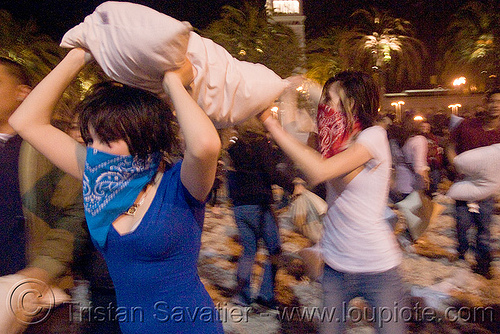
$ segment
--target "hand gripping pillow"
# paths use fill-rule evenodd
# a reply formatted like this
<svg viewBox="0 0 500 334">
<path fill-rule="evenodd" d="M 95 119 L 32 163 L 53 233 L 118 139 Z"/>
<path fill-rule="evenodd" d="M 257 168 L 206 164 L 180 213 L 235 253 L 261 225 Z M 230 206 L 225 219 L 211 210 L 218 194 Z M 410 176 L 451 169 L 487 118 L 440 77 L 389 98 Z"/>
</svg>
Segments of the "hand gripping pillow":
<svg viewBox="0 0 500 334">
<path fill-rule="evenodd" d="M 477 201 L 482 200 L 493 195 L 500 190 L 500 144 L 496 144 L 488 146 L 474 149 L 462 153 L 454 158 L 453 162 L 458 172 L 463 174 L 467 177 L 462 181 L 455 182 L 450 188 L 447 193 L 448 196 L 456 200 L 471 201 Z"/>
<path fill-rule="evenodd" d="M 188 57 L 193 65 L 195 76 L 192 86 L 192 96 L 219 129 L 245 120 L 255 115 L 271 105 L 274 100 L 284 91 L 288 83 L 263 65 L 240 61 L 231 56 L 226 50 L 212 41 L 202 37 L 191 31 L 191 26 L 142 5 L 123 2 L 106 2 L 101 5 L 79 25 L 67 32 L 63 38 L 61 47 L 82 47 L 88 49 L 105 72 L 114 80 L 159 94 L 163 92 L 162 79 L 165 71 L 179 68 Z"/>
</svg>

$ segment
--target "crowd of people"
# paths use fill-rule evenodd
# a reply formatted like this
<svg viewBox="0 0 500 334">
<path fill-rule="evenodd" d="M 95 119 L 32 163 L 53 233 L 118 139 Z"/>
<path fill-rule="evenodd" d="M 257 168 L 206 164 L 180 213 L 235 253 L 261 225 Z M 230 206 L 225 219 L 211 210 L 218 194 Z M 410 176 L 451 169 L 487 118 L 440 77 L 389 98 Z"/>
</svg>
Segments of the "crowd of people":
<svg viewBox="0 0 500 334">
<path fill-rule="evenodd" d="M 487 92 L 485 112 L 468 119 L 459 119 L 446 138 L 438 138 L 429 123 L 415 121 L 410 113 L 398 125 L 389 117 L 382 119 L 379 113 L 379 88 L 369 74 L 351 71 L 340 72 L 324 84 L 317 111 L 318 145 L 312 148 L 287 133 L 268 108 L 248 123 L 236 125 L 228 146 L 221 142 L 220 135 L 211 120 L 189 93 L 194 74 L 189 60 L 177 69 L 164 72 L 162 81 L 164 99 L 153 93 L 112 81 L 96 84 L 77 105 L 75 113 L 79 131 L 54 125 L 54 109 L 66 89 L 80 72 L 94 58 L 88 50 L 74 47 L 40 83 L 33 85 L 23 65 L 10 58 L 0 58 L 0 210 L 1 233 L 0 296 L 7 298 L 11 290 L 28 282 L 25 289 L 41 283 L 40 293 L 61 291 L 61 305 L 48 305 L 51 309 L 67 312 L 70 299 L 66 294 L 80 280 L 89 281 L 93 305 L 113 306 L 128 312 L 108 317 L 108 321 L 86 324 L 88 333 L 222 333 L 223 329 L 213 302 L 198 275 L 197 266 L 206 203 L 221 185 L 221 181 L 214 183 L 222 165 L 243 250 L 237 266 L 237 284 L 232 301 L 239 306 L 272 309 L 278 305 L 273 291 L 281 247 L 279 229 L 273 211 L 273 185 L 280 185 L 293 194 L 293 180 L 299 177 L 311 189 L 322 184 L 327 207 L 317 253 L 322 271 L 318 278 L 323 288 L 323 307 L 341 309 L 354 297 L 362 296 L 374 310 L 374 324 L 378 323 L 383 311 L 408 305 L 408 292 L 404 289 L 398 268 L 402 259 L 402 246 L 388 222 L 388 212 L 397 209 L 403 213 L 409 242 L 416 242 L 429 222 L 417 209 L 440 191 L 439 186 L 443 177 L 460 180 L 462 176 L 452 168 L 455 156 L 467 151 L 500 143 L 500 87 Z M 491 279 L 490 227 L 495 200 L 494 193 L 474 201 L 456 200 L 458 259 L 463 259 L 470 247 L 466 233 L 473 224 L 477 227 L 475 272 Z M 36 332 L 39 318 L 23 313 L 24 305 L 15 304 L 9 309 L 0 307 L 0 330 L 7 333 Z M 269 255 L 258 294 L 254 295 L 251 288 L 252 271 L 259 239 L 263 240 Z M 381 333 L 406 333 L 405 322 L 393 320 L 376 329 Z M 345 331 L 345 321 L 321 322 L 321 333 L 335 333 Z M 277 147 L 293 165 L 287 172 L 276 158 Z M 60 328 L 70 325 L 67 317 L 61 316 Z"/>
</svg>

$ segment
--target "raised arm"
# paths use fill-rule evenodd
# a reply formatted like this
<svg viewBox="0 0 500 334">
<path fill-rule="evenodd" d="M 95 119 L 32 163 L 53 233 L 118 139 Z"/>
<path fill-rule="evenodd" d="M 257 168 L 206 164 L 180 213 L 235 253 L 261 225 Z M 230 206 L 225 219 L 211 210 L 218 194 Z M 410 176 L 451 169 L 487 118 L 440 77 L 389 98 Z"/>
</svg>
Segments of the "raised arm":
<svg viewBox="0 0 500 334">
<path fill-rule="evenodd" d="M 283 129 L 277 120 L 269 116 L 266 111 L 261 117 L 264 125 L 271 134 L 276 142 L 287 155 L 293 160 L 296 165 L 305 175 L 309 184 L 313 186 L 328 180 L 345 176 L 364 164 L 372 158 L 370 152 L 361 144 L 355 143 L 344 151 L 339 153 L 328 159 L 324 159 L 319 152 L 302 143 L 297 140 Z"/>
<path fill-rule="evenodd" d="M 33 90 L 9 119 L 9 123 L 17 133 L 62 170 L 77 178 L 82 179 L 86 152 L 84 147 L 64 132 L 51 125 L 51 118 L 54 109 L 64 91 L 85 65 L 87 55 L 83 49 L 73 49 L 66 56 Z"/>
<path fill-rule="evenodd" d="M 187 92 L 182 81 L 183 74 L 181 70 L 174 72 L 167 72 L 164 77 L 163 84 L 165 90 L 172 100 L 176 114 L 185 142 L 185 151 L 181 169 L 181 179 L 183 184 L 193 197 L 201 201 L 205 200 L 213 184 L 217 167 L 217 162 L 221 147 L 220 139 L 214 125 L 203 111 Z M 186 66 L 191 66 L 188 62 Z"/>
</svg>

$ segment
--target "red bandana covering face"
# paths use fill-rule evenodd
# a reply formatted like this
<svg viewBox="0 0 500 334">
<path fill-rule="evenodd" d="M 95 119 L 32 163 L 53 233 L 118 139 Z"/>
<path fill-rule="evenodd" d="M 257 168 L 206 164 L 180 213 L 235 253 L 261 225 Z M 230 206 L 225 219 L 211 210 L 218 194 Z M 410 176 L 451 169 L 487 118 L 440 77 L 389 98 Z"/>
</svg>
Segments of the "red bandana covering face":
<svg viewBox="0 0 500 334">
<path fill-rule="evenodd" d="M 354 135 L 361 131 L 361 126 L 358 120 L 355 120 L 353 125 L 342 111 L 334 109 L 325 104 L 319 104 L 318 106 L 317 121 L 319 138 L 321 153 L 324 158 L 329 158 L 338 153 L 346 149 L 350 143 Z"/>
</svg>

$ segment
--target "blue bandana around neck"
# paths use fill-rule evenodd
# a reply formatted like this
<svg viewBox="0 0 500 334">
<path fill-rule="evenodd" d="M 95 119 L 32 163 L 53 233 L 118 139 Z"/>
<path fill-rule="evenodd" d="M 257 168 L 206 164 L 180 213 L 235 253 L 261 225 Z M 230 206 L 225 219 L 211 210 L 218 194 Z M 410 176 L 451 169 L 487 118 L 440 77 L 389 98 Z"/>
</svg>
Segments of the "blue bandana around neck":
<svg viewBox="0 0 500 334">
<path fill-rule="evenodd" d="M 151 181 L 157 171 L 162 155 L 158 152 L 150 155 L 145 159 L 140 159 L 136 157 L 110 154 L 91 148 L 87 148 L 87 153 L 83 181 L 83 190 L 85 214 L 90 234 L 100 246 L 104 247 L 109 229 L 113 221 L 130 208 L 143 188 Z"/>
</svg>

